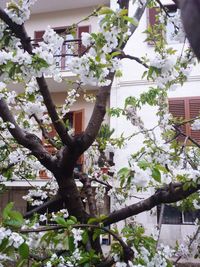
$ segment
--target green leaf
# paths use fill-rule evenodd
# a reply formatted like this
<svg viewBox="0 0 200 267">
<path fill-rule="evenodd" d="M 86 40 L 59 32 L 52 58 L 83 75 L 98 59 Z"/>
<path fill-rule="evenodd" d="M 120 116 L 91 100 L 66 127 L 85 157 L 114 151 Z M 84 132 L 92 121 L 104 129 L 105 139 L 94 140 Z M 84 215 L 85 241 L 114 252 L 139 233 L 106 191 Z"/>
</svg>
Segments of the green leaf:
<svg viewBox="0 0 200 267">
<path fill-rule="evenodd" d="M 146 71 L 145 70 L 142 76 L 142 79 L 146 76 L 148 72 Z"/>
<path fill-rule="evenodd" d="M 70 236 L 68 239 L 68 243 L 69 249 L 72 253 L 73 252 L 75 248 L 74 242 L 74 238 Z"/>
<path fill-rule="evenodd" d="M 137 102 L 138 102 L 136 98 L 131 96 L 127 98 L 126 97 L 125 104 L 125 109 L 128 105 L 135 106 L 136 106 Z"/>
<path fill-rule="evenodd" d="M 4 250 L 5 250 L 5 249 L 7 246 L 9 242 L 9 240 L 7 239 L 3 239 L 0 246 L 0 252 Z"/>
<path fill-rule="evenodd" d="M 27 259 L 23 259 L 19 261 L 18 262 L 16 266 L 17 267 L 21 267 L 25 266 L 23 267 L 27 266 Z"/>
<path fill-rule="evenodd" d="M 3 224 L 9 226 L 16 228 L 20 228 L 23 225 L 24 221 L 22 214 L 20 212 L 12 210 L 13 206 L 13 203 L 8 203 L 10 204 L 12 204 L 6 207 L 6 209 L 3 216 Z"/>
<path fill-rule="evenodd" d="M 120 55 L 122 53 L 120 51 L 116 51 L 112 53 L 111 56 L 114 57 Z"/>
<path fill-rule="evenodd" d="M 126 16 L 122 17 L 125 18 L 123 19 L 129 22 L 135 26 L 137 27 L 138 25 L 138 21 L 130 17 Z"/>
<path fill-rule="evenodd" d="M 93 224 L 98 222 L 98 219 L 96 218 L 91 218 L 88 220 L 88 224 Z"/>
<path fill-rule="evenodd" d="M 11 202 L 10 203 L 9 202 L 3 210 L 3 214 L 2 212 L 3 218 L 3 219 L 7 219 L 9 216 L 10 211 L 13 209 L 14 204 L 15 203 Z"/>
<path fill-rule="evenodd" d="M 119 13 L 120 16 L 123 16 L 128 14 L 128 10 L 126 9 L 122 9 Z"/>
<path fill-rule="evenodd" d="M 114 13 L 113 10 L 108 7 L 102 7 L 98 12 L 99 15 L 109 14 L 113 14 Z"/>
<path fill-rule="evenodd" d="M 128 168 L 124 167 L 125 168 L 120 169 L 118 173 L 118 174 L 120 178 L 120 186 L 122 187 L 125 182 L 126 178 L 130 175 L 130 170 Z"/>
<path fill-rule="evenodd" d="M 75 223 L 77 223 L 78 222 L 76 217 L 72 216 L 70 216 L 69 219 L 70 219 Z"/>
<path fill-rule="evenodd" d="M 150 163 L 144 160 L 140 161 L 139 160 L 138 165 L 139 167 L 145 170 L 146 168 L 150 167 Z"/>
<path fill-rule="evenodd" d="M 161 181 L 161 175 L 160 171 L 156 168 L 153 168 L 152 171 L 152 176 L 154 179 L 155 180 L 160 183 Z"/>
<path fill-rule="evenodd" d="M 102 233 L 101 229 L 96 229 L 95 228 L 94 233 L 92 237 L 93 241 L 95 241 Z"/>
<path fill-rule="evenodd" d="M 89 237 L 87 232 L 85 230 L 82 235 L 82 240 L 83 244 L 87 244 Z"/>
<path fill-rule="evenodd" d="M 157 169 L 165 173 L 166 173 L 170 172 L 166 169 L 167 168 L 159 164 L 157 164 L 156 167 Z"/>
<path fill-rule="evenodd" d="M 19 249 L 19 253 L 22 259 L 28 259 L 29 255 L 29 246 L 25 243 L 24 243 L 20 245 Z"/>
<path fill-rule="evenodd" d="M 57 217 L 53 220 L 55 220 L 55 223 L 56 221 L 59 225 L 66 226 L 68 225 L 66 220 L 62 217 Z"/>
</svg>

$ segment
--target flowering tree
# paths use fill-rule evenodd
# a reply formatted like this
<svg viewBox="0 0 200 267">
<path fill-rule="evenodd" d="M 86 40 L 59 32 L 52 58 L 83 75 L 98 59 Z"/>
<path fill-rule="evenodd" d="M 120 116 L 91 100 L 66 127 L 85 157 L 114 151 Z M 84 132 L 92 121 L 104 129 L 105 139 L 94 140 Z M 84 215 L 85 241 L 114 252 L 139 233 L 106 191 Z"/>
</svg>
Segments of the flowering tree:
<svg viewBox="0 0 200 267">
<path fill-rule="evenodd" d="M 3 211 L 0 232 L 0 262 L 1 266 L 15 262 L 19 266 L 27 266 L 29 261 L 31 266 L 139 266 L 173 266 L 168 259 L 179 252 L 172 250 L 165 246 L 158 247 L 157 240 L 152 236 L 146 236 L 143 227 L 135 224 L 131 217 L 163 203 L 175 203 L 181 200 L 183 206 L 190 202 L 190 208 L 194 207 L 199 208 L 199 144 L 179 128 L 186 121 L 174 119 L 168 112 L 167 92 L 187 80 L 187 76 L 195 60 L 193 53 L 189 47 L 181 54 L 167 46 L 163 34 L 168 14 L 160 1 L 130 1 L 135 7 L 135 15 L 129 18 L 129 0 L 118 0 L 119 9 L 114 11 L 106 7 L 100 8 L 88 17 L 99 16 L 99 31 L 95 33 L 82 33 L 82 43 L 86 48 L 81 57 L 71 59 L 68 68 L 77 75 L 79 81 L 73 82 L 74 89 L 70 89 L 62 109 L 56 107 L 52 98 L 44 76 L 52 76 L 55 81 L 62 82 L 62 77 L 57 68 L 55 56 L 62 45 L 63 38 L 57 35 L 53 29 L 48 28 L 43 35 L 43 40 L 34 47 L 25 29 L 24 22 L 29 18 L 31 5 L 36 1 L 24 0 L 17 3 L 12 1 L 5 10 L 0 9 L 1 26 L 0 39 L 0 79 L 0 141 L 1 151 L 0 160 L 2 190 L 4 189 L 3 182 L 10 179 L 33 179 L 38 176 L 38 171 L 45 168 L 52 178 L 44 188 L 33 188 L 25 198 L 36 208 L 22 216 L 19 212 L 13 210 L 13 204 L 8 204 Z M 112 168 L 106 175 L 99 169 L 100 159 L 108 167 L 112 166 L 105 156 L 110 144 L 121 147 L 126 140 L 134 137 L 138 133 L 116 139 L 112 138 L 112 132 L 105 126 L 101 127 L 106 111 L 106 106 L 114 77 L 121 75 L 120 62 L 123 58 L 135 60 L 146 68 L 144 75 L 155 84 L 148 92 L 141 94 L 140 98 L 131 97 L 127 98 L 124 109 L 110 109 L 110 114 L 114 116 L 124 115 L 145 136 L 144 147 L 139 151 L 131 156 L 128 168 L 123 168 L 116 174 Z M 151 6 L 157 4 L 161 6 L 160 23 L 153 28 L 149 27 L 147 31 L 147 41 L 154 42 L 155 54 L 153 59 L 144 58 L 140 59 L 124 53 L 123 49 L 136 29 L 147 4 Z M 70 134 L 69 126 L 64 123 L 63 119 L 76 99 L 83 84 L 97 85 L 98 90 L 92 115 L 84 132 L 79 135 Z M 158 106 L 158 125 L 153 129 L 147 129 L 136 111 L 145 104 Z M 85 174 L 75 169 L 77 160 L 87 150 L 92 165 Z M 133 192 L 145 190 L 150 187 L 154 188 L 155 193 L 148 198 L 131 205 Z M 102 204 L 105 194 L 109 194 L 113 203 L 112 212 L 108 214 L 98 214 L 98 209 Z M 100 243 L 100 237 L 108 233 L 113 239 L 109 256 L 104 255 Z M 174 24 L 176 39 L 183 36 L 183 28 L 178 13 L 175 18 L 170 18 Z M 7 84 L 12 83 L 21 83 L 24 87 L 23 93 L 17 94 L 7 89 Z M 40 130 L 44 140 L 55 148 L 53 155 L 46 150 L 44 143 L 36 134 Z M 54 126 L 57 135 L 52 139 L 49 134 L 49 124 Z M 126 219 L 125 227 L 119 231 L 115 223 Z M 199 130 L 199 118 L 192 121 L 194 129 Z M 185 23 L 187 5 L 182 7 Z M 80 190 L 84 191 L 85 205 L 80 194 Z M 176 141 L 178 136 L 185 137 L 183 142 Z M 193 239 L 197 238 L 197 233 L 187 245 L 191 248 Z M 188 139 L 194 146 L 186 146 Z M 82 183 L 81 189 L 77 184 L 77 180 Z M 97 186 L 95 192 L 92 182 Z"/>
</svg>

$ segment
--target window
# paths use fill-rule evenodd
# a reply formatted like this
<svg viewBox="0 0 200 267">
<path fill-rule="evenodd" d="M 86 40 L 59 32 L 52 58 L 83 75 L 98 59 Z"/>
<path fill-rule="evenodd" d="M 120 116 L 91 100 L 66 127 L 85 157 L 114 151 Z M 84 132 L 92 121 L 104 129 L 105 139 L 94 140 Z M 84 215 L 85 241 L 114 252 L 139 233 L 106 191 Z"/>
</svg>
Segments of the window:
<svg viewBox="0 0 200 267">
<path fill-rule="evenodd" d="M 55 54 L 56 60 L 56 66 L 62 70 L 67 70 L 67 65 L 70 60 L 71 56 L 79 56 L 83 54 L 86 48 L 82 45 L 81 40 L 81 36 L 82 32 L 89 32 L 90 30 L 90 26 L 79 26 L 77 29 L 77 33 L 75 38 L 72 34 L 65 34 L 67 27 L 54 28 L 54 30 L 58 33 L 56 34 L 62 35 L 65 39 L 62 47 L 60 51 L 57 51 L 56 56 Z M 34 37 L 35 43 L 36 46 L 38 42 L 42 41 L 42 37 L 44 33 L 44 31 L 35 31 Z"/>
<path fill-rule="evenodd" d="M 162 224 L 194 224 L 194 223 L 197 218 L 200 219 L 200 210 L 196 211 L 185 211 L 183 212 L 178 209 L 178 208 L 168 205 L 164 205 L 164 209 L 162 221 Z M 161 206 L 158 206 L 157 209 L 157 222 L 159 222 L 160 213 L 161 209 Z"/>
<path fill-rule="evenodd" d="M 184 98 L 170 98 L 168 102 L 169 104 L 169 111 L 173 116 L 175 118 L 181 118 L 185 120 L 189 120 L 195 118 L 200 115 L 200 97 L 186 97 Z M 191 123 L 187 123 L 179 127 L 182 132 L 188 136 L 189 136 L 195 140 L 196 142 L 200 143 L 200 131 L 192 130 L 191 127 Z M 185 137 L 180 135 L 179 137 L 178 135 L 178 140 L 182 142 L 185 140 Z"/>
<path fill-rule="evenodd" d="M 173 36 L 177 29 L 176 29 L 174 24 L 168 19 L 166 25 L 166 31 L 165 35 L 167 43 L 171 43 L 170 44 L 174 43 L 178 43 Z M 159 13 L 160 12 L 160 8 L 158 7 L 152 7 L 154 8 L 149 8 L 147 13 L 148 15 L 148 25 L 152 27 L 158 23 L 156 17 Z M 173 4 L 169 5 L 165 5 L 166 11 L 168 12 L 169 16 L 173 18 L 175 15 L 177 10 L 177 6 Z M 184 42 L 184 37 L 182 41 L 181 39 L 181 42 Z"/>
</svg>

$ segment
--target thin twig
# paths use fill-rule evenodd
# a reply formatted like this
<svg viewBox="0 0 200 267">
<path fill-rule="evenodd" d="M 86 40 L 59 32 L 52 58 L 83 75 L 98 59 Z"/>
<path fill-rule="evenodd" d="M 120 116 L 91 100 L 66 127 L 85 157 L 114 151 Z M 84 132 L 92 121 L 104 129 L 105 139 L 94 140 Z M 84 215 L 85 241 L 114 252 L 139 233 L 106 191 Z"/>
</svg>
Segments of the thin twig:
<svg viewBox="0 0 200 267">
<path fill-rule="evenodd" d="M 47 131 L 42 123 L 42 121 L 38 118 L 36 114 L 32 114 L 31 117 L 33 117 L 35 119 L 39 126 L 42 132 L 42 134 L 45 140 L 46 139 L 49 143 L 50 144 L 54 147 L 58 149 L 60 148 L 53 139 L 52 137 L 51 139 Z"/>
<path fill-rule="evenodd" d="M 90 228 L 103 230 L 106 233 L 112 236 L 113 236 L 113 238 L 119 242 L 122 247 L 124 251 L 124 253 L 131 253 L 132 251 L 132 257 L 134 254 L 131 248 L 113 231 L 109 229 L 102 226 L 97 225 L 85 224 L 75 224 L 71 226 L 74 228 Z M 34 233 L 50 231 L 63 230 L 68 228 L 70 226 L 66 226 L 54 225 L 52 226 L 48 226 L 40 227 L 36 229 L 24 229 L 20 230 L 20 233 L 24 234 L 29 233 Z"/>
<path fill-rule="evenodd" d="M 123 54 L 118 57 L 121 59 L 128 59 L 133 60 L 144 66 L 145 68 L 149 69 L 149 65 L 148 65 L 143 61 L 139 58 L 135 56 L 124 54 Z"/>
<path fill-rule="evenodd" d="M 193 242 L 194 242 L 198 235 L 200 231 L 200 226 L 198 226 L 197 230 L 194 235 L 191 239 L 189 244 L 188 246 L 189 250 L 191 246 Z M 176 267 L 176 264 L 180 261 L 183 256 L 184 255 L 180 255 L 176 260 L 174 263 Z"/>
</svg>

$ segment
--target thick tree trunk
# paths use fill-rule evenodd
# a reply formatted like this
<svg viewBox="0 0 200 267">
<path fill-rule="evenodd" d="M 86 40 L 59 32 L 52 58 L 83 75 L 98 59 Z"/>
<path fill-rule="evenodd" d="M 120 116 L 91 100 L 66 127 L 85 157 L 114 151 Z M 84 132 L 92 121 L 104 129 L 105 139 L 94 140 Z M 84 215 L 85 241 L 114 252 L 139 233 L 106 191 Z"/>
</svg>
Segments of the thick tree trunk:
<svg viewBox="0 0 200 267">
<path fill-rule="evenodd" d="M 60 177 L 58 178 L 59 190 L 59 194 L 62 198 L 66 208 L 71 216 L 75 216 L 79 221 L 83 223 L 85 222 L 86 223 L 89 217 L 89 216 L 86 212 L 82 201 L 81 198 L 80 193 L 77 186 L 75 181 L 73 177 L 72 176 L 70 177 L 64 176 L 66 177 Z"/>
</svg>

